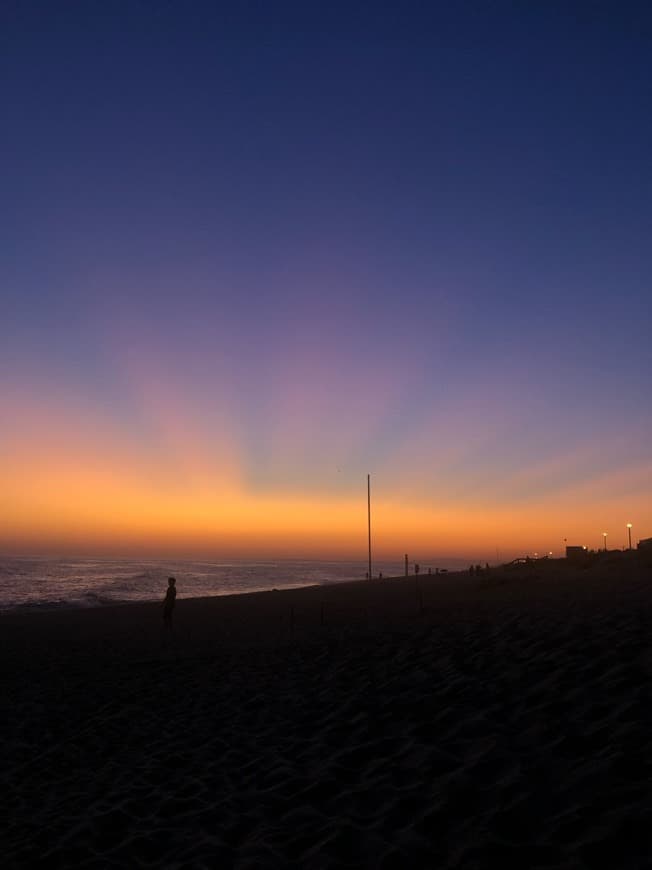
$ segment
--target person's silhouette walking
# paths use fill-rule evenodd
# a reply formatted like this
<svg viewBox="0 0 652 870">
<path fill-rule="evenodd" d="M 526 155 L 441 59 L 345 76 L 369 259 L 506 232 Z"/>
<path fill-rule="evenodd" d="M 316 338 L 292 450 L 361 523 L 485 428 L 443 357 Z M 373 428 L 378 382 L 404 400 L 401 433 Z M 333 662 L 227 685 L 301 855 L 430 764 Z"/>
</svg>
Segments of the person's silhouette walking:
<svg viewBox="0 0 652 870">
<path fill-rule="evenodd" d="M 172 630 L 172 618 L 176 597 L 176 579 L 173 577 L 168 577 L 168 587 L 164 601 L 163 612 L 164 625 L 167 629 Z"/>
</svg>

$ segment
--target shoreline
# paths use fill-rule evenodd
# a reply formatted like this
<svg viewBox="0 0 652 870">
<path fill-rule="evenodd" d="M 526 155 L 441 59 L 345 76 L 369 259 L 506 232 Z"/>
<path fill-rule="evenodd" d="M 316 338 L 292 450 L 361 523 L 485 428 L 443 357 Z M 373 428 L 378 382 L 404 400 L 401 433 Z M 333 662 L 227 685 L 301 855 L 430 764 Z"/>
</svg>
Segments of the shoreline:
<svg viewBox="0 0 652 870">
<path fill-rule="evenodd" d="M 84 605 L 65 602 L 56 603 L 46 602 L 24 603 L 4 608 L 0 606 L 0 616 L 7 616 L 15 614 L 28 614 L 105 611 L 120 608 L 136 606 L 155 606 L 163 603 L 164 593 L 160 599 L 139 599 L 107 600 L 94 605 Z M 316 588 L 326 584 L 313 584 L 290 586 L 279 589 L 256 589 L 249 591 L 218 593 L 213 595 L 195 596 L 177 596 L 176 602 L 209 601 L 216 599 L 265 594 L 275 592 L 291 592 L 299 589 Z M 361 581 L 339 581 L 340 583 L 359 582 Z"/>
<path fill-rule="evenodd" d="M 651 573 L 652 561 L 641 559 L 627 562 L 581 565 L 563 560 L 533 560 L 529 566 L 499 565 L 481 569 L 479 574 L 470 575 L 468 570 L 448 571 L 441 573 L 402 574 L 382 577 L 345 579 L 303 583 L 203 595 L 183 596 L 183 586 L 178 585 L 177 605 L 193 602 L 210 602 L 263 596 L 299 593 L 309 590 L 338 590 L 352 588 L 378 590 L 388 585 L 401 584 L 406 587 L 417 586 L 433 592 L 437 590 L 447 595 L 458 592 L 467 593 L 469 589 L 482 590 L 520 583 L 525 584 L 547 579 L 558 589 L 566 581 L 573 583 L 582 578 L 602 582 L 617 573 L 628 577 Z M 84 613 L 101 612 L 132 607 L 153 607 L 163 603 L 166 588 L 162 584 L 160 598 L 111 600 L 107 599 L 96 605 L 80 605 L 66 602 L 42 604 L 38 602 L 13 605 L 0 610 L 2 616 L 24 615 L 46 613 L 50 614 L 76 612 Z"/>
<path fill-rule="evenodd" d="M 219 593 L 208 595 L 191 596 L 177 595 L 177 605 L 181 602 L 208 602 L 217 599 L 226 599 L 273 594 L 290 593 L 308 589 L 322 589 L 355 586 L 359 584 L 375 586 L 384 583 L 426 581 L 446 582 L 447 578 L 466 577 L 467 571 L 448 571 L 444 574 L 405 575 L 387 576 L 380 579 L 375 577 L 370 581 L 365 578 L 334 580 L 285 585 L 280 587 L 275 587 Z M 141 599 L 105 600 L 99 603 L 85 605 L 66 602 L 43 602 L 25 603 L 4 607 L 0 606 L 0 618 L 16 614 L 30 615 L 29 614 L 106 611 L 116 608 L 162 605 L 165 591 L 162 586 L 161 598 Z"/>
<path fill-rule="evenodd" d="M 31 559 L 0 561 L 0 611 L 75 608 L 91 608 L 143 601 L 157 601 L 165 592 L 168 576 L 174 575 L 184 597 L 209 597 L 317 585 L 326 585 L 365 579 L 366 565 L 354 565 L 348 561 L 300 560 L 285 560 L 281 562 L 258 562 L 245 559 L 238 563 L 159 560 L 155 562 L 100 560 L 80 561 L 50 560 Z M 382 572 L 387 577 L 404 573 L 397 564 L 385 564 L 380 560 L 375 573 Z M 466 570 L 468 566 L 458 565 L 455 570 Z"/>
</svg>

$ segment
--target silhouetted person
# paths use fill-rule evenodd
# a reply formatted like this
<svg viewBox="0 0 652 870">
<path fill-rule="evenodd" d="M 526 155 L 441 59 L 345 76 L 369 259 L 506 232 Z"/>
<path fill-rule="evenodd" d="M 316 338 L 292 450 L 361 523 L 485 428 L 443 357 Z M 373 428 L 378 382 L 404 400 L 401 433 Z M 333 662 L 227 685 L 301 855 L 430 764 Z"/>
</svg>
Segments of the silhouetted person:
<svg viewBox="0 0 652 870">
<path fill-rule="evenodd" d="M 415 575 L 418 575 L 419 573 L 420 568 L 418 563 L 415 563 L 414 569 L 415 571 Z"/>
<path fill-rule="evenodd" d="M 475 571 L 476 575 L 480 575 L 481 571 L 481 567 L 478 563 L 475 567 Z"/>
<path fill-rule="evenodd" d="M 164 601 L 163 612 L 164 625 L 168 629 L 172 630 L 172 618 L 175 605 L 176 595 L 176 579 L 173 577 L 168 577 L 168 587 Z"/>
<path fill-rule="evenodd" d="M 475 569 L 473 565 L 471 565 L 469 569 L 469 573 L 472 577 L 474 575 L 475 571 Z"/>
</svg>

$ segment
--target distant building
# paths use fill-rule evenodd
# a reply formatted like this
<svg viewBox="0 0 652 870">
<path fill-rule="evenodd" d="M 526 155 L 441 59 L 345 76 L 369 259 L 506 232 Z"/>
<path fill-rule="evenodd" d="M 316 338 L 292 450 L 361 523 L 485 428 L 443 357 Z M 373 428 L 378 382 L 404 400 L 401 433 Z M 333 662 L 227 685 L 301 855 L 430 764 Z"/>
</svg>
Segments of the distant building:
<svg viewBox="0 0 652 870">
<path fill-rule="evenodd" d="M 652 550 L 652 538 L 640 539 L 637 545 L 637 549 L 641 550 Z"/>
<path fill-rule="evenodd" d="M 566 558 L 570 560 L 581 560 L 585 558 L 587 554 L 587 549 L 583 546 L 566 546 Z"/>
</svg>

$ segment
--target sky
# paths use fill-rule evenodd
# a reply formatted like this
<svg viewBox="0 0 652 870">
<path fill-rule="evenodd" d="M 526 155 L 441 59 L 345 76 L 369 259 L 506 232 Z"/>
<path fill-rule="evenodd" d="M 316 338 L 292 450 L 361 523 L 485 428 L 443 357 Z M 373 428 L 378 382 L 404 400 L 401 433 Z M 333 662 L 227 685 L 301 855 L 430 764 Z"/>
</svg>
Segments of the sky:
<svg viewBox="0 0 652 870">
<path fill-rule="evenodd" d="M 367 474 L 371 474 L 373 546 L 377 555 L 501 560 L 532 552 L 561 553 L 565 544 L 623 547 L 631 521 L 634 541 L 652 535 L 652 13 L 648 4 L 585 2 L 240 2 L 4 2 L 0 13 L 0 552 L 168 556 L 366 558 Z"/>
</svg>

